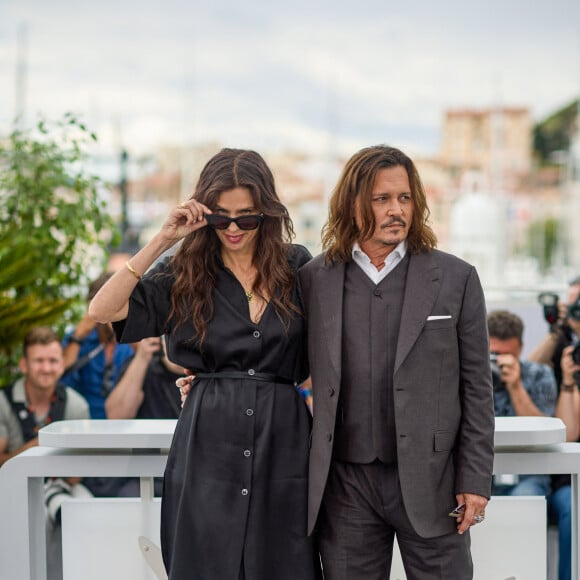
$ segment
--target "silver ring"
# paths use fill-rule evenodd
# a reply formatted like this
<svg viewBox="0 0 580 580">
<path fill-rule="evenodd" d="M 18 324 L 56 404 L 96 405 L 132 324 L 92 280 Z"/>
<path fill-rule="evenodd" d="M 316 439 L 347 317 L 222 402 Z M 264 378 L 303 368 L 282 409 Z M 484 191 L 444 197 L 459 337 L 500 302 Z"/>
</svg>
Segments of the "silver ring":
<svg viewBox="0 0 580 580">
<path fill-rule="evenodd" d="M 485 516 L 483 515 L 474 515 L 473 519 L 475 523 L 480 523 L 484 521 L 485 520 Z"/>
</svg>

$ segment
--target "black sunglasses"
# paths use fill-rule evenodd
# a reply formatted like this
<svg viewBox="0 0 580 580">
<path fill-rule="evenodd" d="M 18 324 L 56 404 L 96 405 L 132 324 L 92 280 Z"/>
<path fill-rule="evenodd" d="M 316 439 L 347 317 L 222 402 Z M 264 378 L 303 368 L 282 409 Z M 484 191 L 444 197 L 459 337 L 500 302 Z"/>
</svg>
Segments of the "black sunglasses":
<svg viewBox="0 0 580 580">
<path fill-rule="evenodd" d="M 259 227 L 264 219 L 264 215 L 262 213 L 258 215 L 246 215 L 235 218 L 233 218 L 217 214 L 205 214 L 205 218 L 207 221 L 209 226 L 215 229 L 222 230 L 227 229 L 232 222 L 236 224 L 239 229 L 244 230 L 253 230 Z"/>
</svg>

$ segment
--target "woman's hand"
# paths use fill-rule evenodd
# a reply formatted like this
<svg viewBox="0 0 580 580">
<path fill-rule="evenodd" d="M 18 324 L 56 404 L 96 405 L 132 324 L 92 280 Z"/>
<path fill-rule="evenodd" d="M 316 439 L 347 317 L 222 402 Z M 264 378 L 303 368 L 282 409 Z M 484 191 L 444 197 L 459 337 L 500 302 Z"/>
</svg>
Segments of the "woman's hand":
<svg viewBox="0 0 580 580">
<path fill-rule="evenodd" d="M 166 240 L 175 242 L 183 238 L 193 232 L 207 226 L 207 222 L 205 219 L 205 214 L 212 214 L 211 210 L 204 205 L 193 199 L 189 199 L 173 209 L 161 227 L 160 233 Z"/>
<path fill-rule="evenodd" d="M 191 388 L 192 383 L 196 376 L 192 374 L 187 376 L 178 378 L 176 381 L 176 387 L 180 390 L 181 398 L 181 407 L 183 408 L 184 405 Z"/>
</svg>

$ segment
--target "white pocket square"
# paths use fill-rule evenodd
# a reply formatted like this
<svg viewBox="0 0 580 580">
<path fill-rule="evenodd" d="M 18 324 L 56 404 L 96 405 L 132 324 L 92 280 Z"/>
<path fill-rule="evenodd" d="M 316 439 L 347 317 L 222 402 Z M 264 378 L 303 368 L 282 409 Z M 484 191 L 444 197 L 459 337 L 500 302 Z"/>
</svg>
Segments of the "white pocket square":
<svg viewBox="0 0 580 580">
<path fill-rule="evenodd" d="M 431 321 L 445 319 L 450 319 L 453 317 L 450 315 L 438 315 L 434 316 L 428 316 L 427 321 Z"/>
</svg>

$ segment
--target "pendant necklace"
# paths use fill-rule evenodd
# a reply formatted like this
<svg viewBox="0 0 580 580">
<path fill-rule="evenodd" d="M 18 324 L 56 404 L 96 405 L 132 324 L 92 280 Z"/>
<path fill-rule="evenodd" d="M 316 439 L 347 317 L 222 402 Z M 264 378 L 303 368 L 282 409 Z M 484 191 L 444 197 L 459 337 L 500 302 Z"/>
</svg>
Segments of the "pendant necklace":
<svg viewBox="0 0 580 580">
<path fill-rule="evenodd" d="M 251 303 L 254 299 L 254 294 L 253 289 L 246 290 L 245 285 L 242 281 L 242 276 L 237 276 L 234 272 L 238 269 L 231 265 L 231 266 L 227 264 L 226 260 L 224 260 L 224 264 L 237 279 L 242 286 L 246 298 L 248 303 Z M 249 282 L 246 280 L 246 284 Z M 251 276 L 250 279 L 251 281 Z"/>
</svg>

